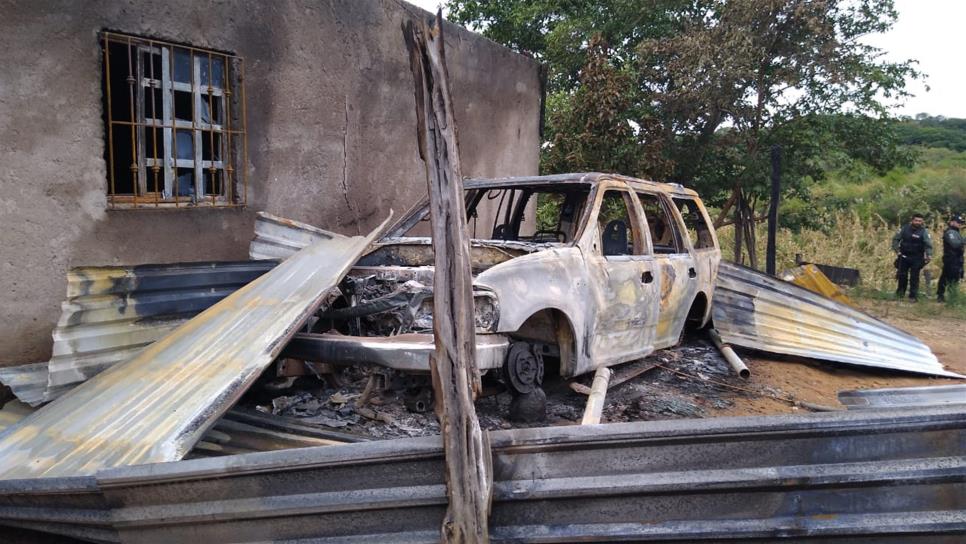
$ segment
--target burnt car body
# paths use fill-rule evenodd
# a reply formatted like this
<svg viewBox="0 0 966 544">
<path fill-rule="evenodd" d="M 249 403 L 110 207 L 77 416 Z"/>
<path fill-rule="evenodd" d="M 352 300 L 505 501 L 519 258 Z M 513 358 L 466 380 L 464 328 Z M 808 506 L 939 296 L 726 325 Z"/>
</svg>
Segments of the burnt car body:
<svg viewBox="0 0 966 544">
<path fill-rule="evenodd" d="M 513 390 L 525 393 L 541 380 L 545 360 L 564 378 L 638 358 L 678 342 L 687 325 L 704 326 L 709 317 L 720 252 L 705 209 L 696 193 L 677 184 L 657 183 L 610 174 L 590 173 L 548 176 L 465 180 L 465 200 L 471 236 L 478 367 L 482 371 L 503 368 Z M 288 356 L 339 364 L 371 363 L 407 372 L 429 372 L 429 354 L 433 351 L 432 320 L 433 252 L 431 238 L 412 235 L 427 228 L 429 209 L 424 201 L 402 217 L 351 270 L 342 285 L 343 299 L 319 317 L 310 332 L 298 335 L 285 352 Z"/>
</svg>

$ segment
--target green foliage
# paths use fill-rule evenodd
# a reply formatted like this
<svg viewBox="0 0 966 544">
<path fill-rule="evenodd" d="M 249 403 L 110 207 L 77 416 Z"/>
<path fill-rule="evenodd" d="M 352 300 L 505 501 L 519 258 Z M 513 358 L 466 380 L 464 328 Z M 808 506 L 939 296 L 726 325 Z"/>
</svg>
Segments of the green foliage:
<svg viewBox="0 0 966 544">
<path fill-rule="evenodd" d="M 546 64 L 549 70 L 548 79 L 550 94 L 577 89 L 580 83 L 580 72 L 585 63 L 592 38 L 598 36 L 612 47 L 611 60 L 619 67 L 629 66 L 633 59 L 633 47 L 645 37 L 668 35 L 672 30 L 669 24 L 669 15 L 680 2 L 669 0 L 448 0 L 447 5 L 452 20 L 482 32 L 485 36 L 514 50 L 537 59 Z"/>
<path fill-rule="evenodd" d="M 966 308 L 966 294 L 963 293 L 960 283 L 954 283 L 947 286 L 947 290 L 945 296 L 947 305 L 951 307 Z"/>
<path fill-rule="evenodd" d="M 920 114 L 914 119 L 907 118 L 896 124 L 898 139 L 902 144 L 936 148 L 946 148 L 958 151 L 966 151 L 966 119 L 946 118 L 940 116 L 932 117 L 925 114 Z"/>
<path fill-rule="evenodd" d="M 537 197 L 536 222 L 536 231 L 553 231 L 557 230 L 559 225 L 560 211 L 566 195 L 552 193 L 540 192 Z"/>
<path fill-rule="evenodd" d="M 658 138 L 648 138 L 645 130 L 635 131 L 629 121 L 634 105 L 634 95 L 626 91 L 632 87 L 633 76 L 628 70 L 618 68 L 609 59 L 610 48 L 599 34 L 591 38 L 586 62 L 580 75 L 580 86 L 573 92 L 562 91 L 552 96 L 548 124 L 549 141 L 542 158 L 542 171 L 549 172 L 590 171 L 639 173 L 649 164 L 652 172 L 656 171 L 662 164 Z"/>
<path fill-rule="evenodd" d="M 904 96 L 906 79 L 920 76 L 909 63 L 890 63 L 859 37 L 889 29 L 897 16 L 891 0 L 470 0 L 449 0 L 450 17 L 513 49 L 537 58 L 548 66 L 547 137 L 542 164 L 544 172 L 603 170 L 684 183 L 698 189 L 709 204 L 724 204 L 738 188 L 754 201 L 767 190 L 770 148 L 774 143 L 784 146 L 783 180 L 787 195 L 804 198 L 807 183 L 821 179 L 827 171 L 862 161 L 880 173 L 909 161 L 897 146 L 884 101 Z"/>
<path fill-rule="evenodd" d="M 944 219 L 952 212 L 966 212 L 966 153 L 942 148 L 921 149 L 916 165 L 911 167 L 898 167 L 878 175 L 866 168 L 847 168 L 832 172 L 823 183 L 813 183 L 808 186 L 804 196 L 786 199 L 782 204 L 780 215 L 783 225 L 796 230 L 803 227 L 816 228 L 829 224 L 829 217 L 838 211 L 850 210 L 863 220 L 880 218 L 893 226 L 907 221 L 912 213 L 923 213 L 929 219 Z"/>
</svg>

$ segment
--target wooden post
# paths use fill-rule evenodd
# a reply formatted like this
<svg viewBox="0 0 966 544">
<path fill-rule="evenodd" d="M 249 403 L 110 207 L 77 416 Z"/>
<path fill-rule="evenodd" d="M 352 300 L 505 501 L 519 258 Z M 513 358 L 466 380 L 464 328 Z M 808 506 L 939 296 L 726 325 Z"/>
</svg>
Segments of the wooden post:
<svg viewBox="0 0 966 544">
<path fill-rule="evenodd" d="M 415 85 L 418 139 L 420 154 L 426 164 L 435 264 L 434 287 L 434 313 L 435 353 L 431 366 L 436 403 L 435 410 L 440 422 L 446 457 L 448 508 L 442 527 L 442 541 L 447 542 L 488 542 L 488 519 L 492 486 L 492 470 L 488 437 L 481 431 L 473 402 L 482 387 L 475 359 L 475 329 L 470 252 L 456 127 L 445 62 L 442 16 L 440 11 L 432 28 L 421 22 L 407 25 L 407 39 Z"/>
<path fill-rule="evenodd" d="M 766 254 L 766 273 L 772 276 L 776 276 L 776 247 L 778 214 L 780 195 L 780 176 L 781 148 L 778 144 L 771 147 L 771 164 L 772 168 L 771 181 L 771 191 L 768 216 L 768 234 Z"/>
</svg>

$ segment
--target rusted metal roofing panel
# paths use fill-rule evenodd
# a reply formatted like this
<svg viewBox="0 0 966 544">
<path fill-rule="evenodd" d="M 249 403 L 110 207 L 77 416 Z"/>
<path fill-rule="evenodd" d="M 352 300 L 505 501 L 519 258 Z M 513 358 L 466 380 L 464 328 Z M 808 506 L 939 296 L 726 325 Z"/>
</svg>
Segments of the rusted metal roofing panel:
<svg viewBox="0 0 966 544">
<path fill-rule="evenodd" d="M 966 405 L 966 385 L 945 385 L 941 386 L 889 388 L 841 391 L 838 395 L 839 401 L 850 410 L 875 409 L 910 406 L 935 406 L 956 404 L 961 405 Z"/>
<path fill-rule="evenodd" d="M 68 275 L 67 299 L 62 305 L 62 314 L 53 333 L 53 351 L 49 366 L 49 384 L 51 388 L 82 382 L 112 365 L 132 358 L 146 346 L 162 337 L 189 319 L 271 269 L 275 263 L 245 262 L 204 262 L 175 264 L 73 268 Z M 57 397 L 52 391 L 46 395 L 48 400 Z"/>
<path fill-rule="evenodd" d="M 71 390 L 73 385 L 84 381 L 112 365 L 131 359 L 147 345 L 159 339 L 192 317 L 274 267 L 274 262 L 247 262 L 210 262 L 74 268 L 68 272 L 67 300 L 62 303 L 62 313 L 53 332 L 52 359 L 48 362 L 0 368 L 0 383 L 9 386 L 16 396 L 33 407 L 48 402 Z"/>
<path fill-rule="evenodd" d="M 104 371 L 0 434 L 0 479 L 89 475 L 102 468 L 181 459 L 223 412 L 230 407 L 273 359 L 303 323 L 337 288 L 338 282 L 376 236 L 378 230 L 367 237 L 329 239 L 313 244 L 147 347 L 133 359 Z"/>
<path fill-rule="evenodd" d="M 733 263 L 722 262 L 719 268 L 712 312 L 715 327 L 726 343 L 767 352 L 856 365 L 959 378 L 966 377 L 946 370 L 927 346 L 917 338 L 869 315 L 798 286 Z"/>
<path fill-rule="evenodd" d="M 656 540 L 718 541 L 756 538 L 767 542 L 785 537 L 858 542 L 948 542 L 966 530 L 966 506 L 961 485 L 966 474 L 966 413 L 951 406 L 881 411 L 645 422 L 591 426 L 552 427 L 492 432 L 494 491 L 490 526 L 492 541 L 541 542 Z M 91 479 L 77 478 L 0 481 L 0 524 L 19 523 L 44 531 L 87 530 L 105 540 L 129 543 L 302 541 L 321 542 L 437 542 L 446 504 L 443 448 L 438 436 L 242 455 L 104 470 Z"/>
<path fill-rule="evenodd" d="M 255 235 L 250 245 L 249 254 L 251 259 L 255 260 L 274 259 L 280 260 L 288 257 L 300 249 L 321 240 L 339 239 L 346 238 L 342 235 L 324 230 L 304 223 L 280 217 L 264 212 L 258 212 L 255 224 Z"/>
</svg>

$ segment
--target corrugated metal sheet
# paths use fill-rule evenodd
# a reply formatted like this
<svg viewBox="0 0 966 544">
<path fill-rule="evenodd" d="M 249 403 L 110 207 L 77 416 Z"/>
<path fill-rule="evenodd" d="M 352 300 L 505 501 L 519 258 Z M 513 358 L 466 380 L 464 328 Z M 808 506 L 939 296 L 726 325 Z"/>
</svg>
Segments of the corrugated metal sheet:
<svg viewBox="0 0 966 544">
<path fill-rule="evenodd" d="M 181 459 L 215 420 L 235 401 L 274 358 L 303 322 L 337 289 L 337 283 L 376 236 L 378 230 L 369 236 L 323 240 L 301 251 L 272 270 L 201 313 L 131 359 L 100 374 L 0 434 L 0 478 L 40 477 L 89 475 L 101 468 Z"/>
<path fill-rule="evenodd" d="M 18 399 L 32 406 L 37 406 L 47 401 L 53 393 L 61 394 L 70 388 L 69 386 L 53 389 L 48 389 L 49 370 L 47 361 L 7 367 L 0 367 L 0 384 L 7 385 Z"/>
<path fill-rule="evenodd" d="M 720 418 L 510 430 L 489 433 L 493 450 L 494 490 L 490 529 L 493 542 L 562 542 L 611 540 L 714 541 L 747 539 L 870 542 L 955 542 L 966 530 L 966 457 L 966 412 L 945 407 L 740 418 Z M 0 524 L 13 524 L 90 539 L 141 544 L 180 542 L 437 542 L 446 506 L 443 448 L 438 436 L 243 455 L 105 470 L 94 477 L 0 481 Z"/>
<path fill-rule="evenodd" d="M 267 415 L 241 408 L 235 408 L 227 413 L 213 425 L 195 446 L 187 458 L 237 454 L 368 441 L 368 437 L 335 431 L 330 429 L 307 424 L 297 420 L 280 416 Z M 0 432 L 14 425 L 37 410 L 19 401 L 9 401 L 0 410 Z"/>
<path fill-rule="evenodd" d="M 130 359 L 146 346 L 162 337 L 189 319 L 270 270 L 275 263 L 253 262 L 205 262 L 162 265 L 73 268 L 68 275 L 67 299 L 62 306 L 62 314 L 53 334 L 54 344 L 49 370 L 49 385 L 53 387 L 82 382 L 112 365 Z"/>
<path fill-rule="evenodd" d="M 719 269 L 712 311 L 715 326 L 726 343 L 767 352 L 811 358 L 825 361 L 943 376 L 963 378 L 964 376 L 945 370 L 928 346 L 915 337 L 862 312 L 798 286 L 733 263 L 722 262 Z"/>
<path fill-rule="evenodd" d="M 22 402 L 15 400 L 11 400 L 4 404 L 0 411 L 0 431 L 15 424 L 34 411 L 34 409 Z"/>
<path fill-rule="evenodd" d="M 0 368 L 0 382 L 9 386 L 20 399 L 34 406 L 53 400 L 80 383 L 113 365 L 131 359 L 149 344 L 159 339 L 186 321 L 274 267 L 275 262 L 211 262 L 75 268 L 68 273 L 67 299 L 62 304 L 62 313 L 53 332 L 52 358 L 49 362 Z"/>
<path fill-rule="evenodd" d="M 966 385 L 946 385 L 940 386 L 893 388 L 887 388 L 843 391 L 838 394 L 839 401 L 850 410 L 875 409 L 894 407 L 919 406 L 966 405 Z"/>
<path fill-rule="evenodd" d="M 300 222 L 272 215 L 265 212 L 258 212 L 255 224 L 255 236 L 250 245 L 249 255 L 252 260 L 272 259 L 281 260 L 290 256 L 300 249 L 321 240 L 340 239 L 345 237 L 339 234 L 328 231 Z"/>
</svg>

